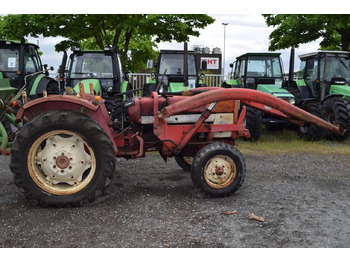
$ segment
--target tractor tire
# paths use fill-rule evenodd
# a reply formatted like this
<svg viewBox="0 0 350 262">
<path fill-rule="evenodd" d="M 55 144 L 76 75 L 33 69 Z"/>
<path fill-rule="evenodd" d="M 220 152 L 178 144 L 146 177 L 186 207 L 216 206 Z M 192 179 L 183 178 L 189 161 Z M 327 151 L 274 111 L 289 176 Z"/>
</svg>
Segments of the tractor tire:
<svg viewBox="0 0 350 262">
<path fill-rule="evenodd" d="M 231 88 L 234 86 L 227 84 L 226 80 L 225 83 L 224 81 L 221 85 L 222 88 Z"/>
<path fill-rule="evenodd" d="M 55 206 L 62 207 L 70 205 L 79 206 L 85 202 L 92 202 L 98 194 L 104 191 L 115 169 L 116 159 L 113 146 L 109 137 L 98 123 L 82 113 L 65 110 L 55 110 L 38 115 L 25 125 L 18 134 L 12 146 L 10 168 L 14 175 L 14 181 L 28 199 L 36 201 L 41 206 Z"/>
<path fill-rule="evenodd" d="M 246 164 L 243 155 L 236 148 L 229 144 L 220 142 L 216 143 L 210 144 L 200 150 L 195 157 L 192 164 L 191 177 L 194 184 L 200 191 L 212 197 L 222 197 L 230 195 L 237 191 L 244 181 L 246 173 Z"/>
<path fill-rule="evenodd" d="M 297 130 L 297 133 L 300 138 L 310 141 L 316 141 L 321 139 L 324 138 L 325 133 L 324 129 L 317 126 L 313 124 L 305 123 L 305 125 L 303 126 L 299 126 Z M 304 110 L 316 116 L 321 118 L 321 109 L 319 103 L 316 101 L 307 101 L 300 107 Z"/>
<path fill-rule="evenodd" d="M 348 109 L 348 102 L 340 97 L 335 96 L 331 96 L 324 99 L 321 106 L 322 118 L 331 123 L 335 123 L 343 127 L 346 131 L 344 136 L 334 134 L 329 131 L 325 131 L 325 138 L 329 140 L 336 140 L 340 141 L 344 140 L 348 138 L 350 134 L 350 115 Z"/>
<path fill-rule="evenodd" d="M 190 172 L 191 170 L 193 159 L 193 157 L 187 156 L 175 156 L 175 160 L 178 165 L 183 169 L 186 171 Z"/>
<path fill-rule="evenodd" d="M 262 131 L 262 112 L 259 110 L 255 108 L 250 106 L 246 106 L 245 127 L 249 130 L 250 134 L 250 138 L 244 140 L 255 142 L 260 138 Z"/>
</svg>

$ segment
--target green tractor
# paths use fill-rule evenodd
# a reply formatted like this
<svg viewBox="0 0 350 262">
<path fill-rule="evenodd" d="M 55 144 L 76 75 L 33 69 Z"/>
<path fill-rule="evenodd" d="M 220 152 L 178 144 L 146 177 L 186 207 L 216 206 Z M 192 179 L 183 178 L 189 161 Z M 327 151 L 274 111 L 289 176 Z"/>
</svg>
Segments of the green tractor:
<svg viewBox="0 0 350 262">
<path fill-rule="evenodd" d="M 24 37 L 20 41 L 8 40 L 1 40 L 0 43 L 0 147 L 1 153 L 8 153 L 15 135 L 21 124 L 15 122 L 15 112 L 12 103 L 21 104 L 22 91 L 26 91 L 26 99 L 34 99 L 42 96 L 45 92 L 49 94 L 59 93 L 58 82 L 52 78 L 48 76 L 48 70 L 47 65 L 42 66 L 41 60 L 38 51 L 39 47 L 37 45 L 25 42 Z M 53 70 L 52 66 L 49 70 Z"/>
<path fill-rule="evenodd" d="M 148 96 L 153 91 L 157 90 L 159 94 L 164 94 L 169 93 L 180 92 L 194 88 L 206 86 L 203 83 L 204 73 L 199 74 L 199 72 L 194 51 L 187 51 L 187 44 L 185 41 L 184 46 L 184 50 L 160 50 L 157 62 L 155 66 L 157 72 L 153 72 L 149 82 L 145 84 L 143 94 L 143 96 Z M 206 70 L 206 61 L 202 61 L 202 70 Z M 152 64 L 149 60 L 148 65 L 148 69 L 152 68 Z"/>
<path fill-rule="evenodd" d="M 79 83 L 83 83 L 85 92 L 90 93 L 90 86 L 91 84 L 96 95 L 102 94 L 103 97 L 116 94 L 125 93 L 130 90 L 130 85 L 127 80 L 127 74 L 122 75 L 122 68 L 117 47 L 112 48 L 107 47 L 103 50 L 83 50 L 73 46 L 71 55 L 70 53 L 68 64 L 67 63 L 68 56 L 66 51 L 65 51 L 59 71 L 60 87 L 63 91 L 67 87 L 71 87 L 72 91 L 79 92 Z"/>
<path fill-rule="evenodd" d="M 60 88 L 69 94 L 75 94 L 80 92 L 80 85 L 83 84 L 84 92 L 89 94 L 92 90 L 95 95 L 100 95 L 105 101 L 106 106 L 113 120 L 118 119 L 123 115 L 123 105 L 128 97 L 132 97 L 132 93 L 140 90 L 133 90 L 132 86 L 128 81 L 127 72 L 122 73 L 122 67 L 118 51 L 118 47 L 107 47 L 102 50 L 82 50 L 77 47 L 72 47 L 69 59 L 66 50 L 64 53 L 59 71 Z"/>
<path fill-rule="evenodd" d="M 310 140 L 316 140 L 324 138 L 331 140 L 343 140 L 350 136 L 350 85 L 350 53 L 341 51 L 319 51 L 298 56 L 301 61 L 299 70 L 296 81 L 290 81 L 289 89 L 295 96 L 297 106 L 317 116 L 321 117 L 331 123 L 335 123 L 347 130 L 344 136 L 335 135 L 329 132 L 323 130 L 313 125 L 306 125 L 298 129 L 298 134 Z M 294 49 L 292 49 L 291 56 L 291 61 L 294 60 Z"/>
<path fill-rule="evenodd" d="M 232 71 L 232 79 L 224 81 L 221 87 L 232 88 L 249 88 L 264 92 L 275 96 L 289 102 L 289 103 L 294 104 L 295 100 L 293 95 L 283 88 L 283 75 L 282 64 L 280 56 L 280 53 L 273 53 L 270 52 L 266 53 L 247 53 L 237 57 L 235 63 L 230 64 Z M 272 130 L 283 129 L 287 123 L 283 120 L 278 119 L 255 108 L 248 105 L 246 107 L 246 126 L 251 134 L 250 140 L 255 141 L 259 139 L 261 134 L 263 124 L 265 124 L 267 128 Z"/>
<path fill-rule="evenodd" d="M 27 94 L 30 99 L 34 99 L 41 96 L 45 89 L 48 94 L 53 93 L 59 93 L 58 85 L 57 81 L 50 77 L 48 75 L 47 65 L 42 65 L 38 50 L 39 48 L 37 45 L 25 42 L 23 37 L 21 41 L 7 40 L 0 40 L 0 79 L 8 79 L 11 87 L 19 89 L 26 85 L 25 89 Z"/>
</svg>

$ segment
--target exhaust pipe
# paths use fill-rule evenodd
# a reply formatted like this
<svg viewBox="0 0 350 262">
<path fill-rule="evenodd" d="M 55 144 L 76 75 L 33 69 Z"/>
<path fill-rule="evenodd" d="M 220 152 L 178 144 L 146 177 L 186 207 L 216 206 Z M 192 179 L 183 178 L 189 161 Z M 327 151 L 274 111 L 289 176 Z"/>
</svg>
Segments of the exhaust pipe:
<svg viewBox="0 0 350 262">
<path fill-rule="evenodd" d="M 291 49 L 290 57 L 289 70 L 288 84 L 290 87 L 294 79 L 294 64 L 295 54 L 295 50 L 293 46 Z"/>
<path fill-rule="evenodd" d="M 188 87 L 188 53 L 187 42 L 184 42 L 184 64 L 183 68 L 184 74 L 184 86 L 187 87 Z"/>
</svg>

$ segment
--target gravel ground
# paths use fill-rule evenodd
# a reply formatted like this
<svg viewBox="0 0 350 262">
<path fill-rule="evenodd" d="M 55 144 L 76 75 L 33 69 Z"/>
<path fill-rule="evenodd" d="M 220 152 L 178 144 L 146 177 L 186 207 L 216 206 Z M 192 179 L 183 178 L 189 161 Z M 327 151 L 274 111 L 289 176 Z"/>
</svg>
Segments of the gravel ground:
<svg viewBox="0 0 350 262">
<path fill-rule="evenodd" d="M 14 247 L 28 248 L 35 247 L 109 247 L 113 248 L 146 247 L 152 248 L 169 247 L 206 247 L 252 248 L 257 247 L 319 247 L 350 248 L 350 216 L 349 201 L 350 195 L 349 156 L 323 156 L 315 154 L 294 154 L 272 156 L 254 155 L 245 155 L 247 166 L 247 177 L 241 188 L 232 196 L 224 198 L 210 198 L 203 195 L 193 186 L 189 173 L 184 172 L 172 158 L 166 163 L 157 155 L 150 155 L 143 159 L 131 160 L 118 159 L 114 179 L 105 194 L 89 205 L 77 208 L 41 208 L 26 200 L 14 184 L 9 167 L 10 157 L 0 156 L 1 175 L 0 194 L 0 246 L 5 248 Z M 252 213 L 259 217 L 263 218 L 265 222 L 247 219 Z"/>
</svg>

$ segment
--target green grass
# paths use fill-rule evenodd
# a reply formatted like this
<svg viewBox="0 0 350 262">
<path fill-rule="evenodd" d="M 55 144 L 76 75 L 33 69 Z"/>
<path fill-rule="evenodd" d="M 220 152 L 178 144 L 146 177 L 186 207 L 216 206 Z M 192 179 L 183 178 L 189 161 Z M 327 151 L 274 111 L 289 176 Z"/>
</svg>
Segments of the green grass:
<svg viewBox="0 0 350 262">
<path fill-rule="evenodd" d="M 275 155 L 282 154 L 305 153 L 315 153 L 325 155 L 332 155 L 336 154 L 345 155 L 350 155 L 350 138 L 342 142 L 334 141 L 320 140 L 322 141 L 307 141 L 302 139 L 298 137 L 296 131 L 292 130 L 287 130 L 270 132 L 270 131 L 263 129 L 262 135 L 260 139 L 256 142 L 244 141 L 240 139 L 236 141 L 236 145 L 239 150 L 244 154 L 262 154 Z"/>
</svg>

